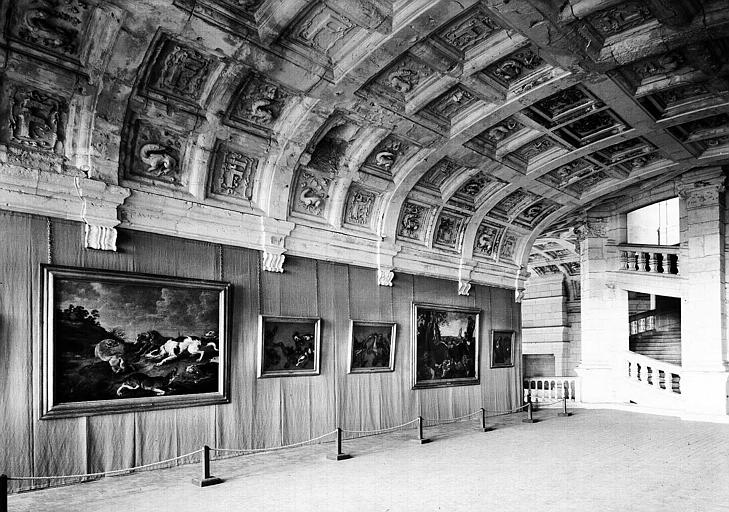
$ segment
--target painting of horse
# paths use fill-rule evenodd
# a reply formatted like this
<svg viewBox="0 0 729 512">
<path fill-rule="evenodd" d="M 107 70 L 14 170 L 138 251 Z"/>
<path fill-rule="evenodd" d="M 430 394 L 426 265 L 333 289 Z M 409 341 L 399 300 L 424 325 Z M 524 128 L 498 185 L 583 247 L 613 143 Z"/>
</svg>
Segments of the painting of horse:
<svg viewBox="0 0 729 512">
<path fill-rule="evenodd" d="M 389 371 L 394 371 L 394 365 L 396 330 L 396 324 L 385 322 L 371 322 L 350 320 L 349 373 L 365 373 Z"/>
</svg>

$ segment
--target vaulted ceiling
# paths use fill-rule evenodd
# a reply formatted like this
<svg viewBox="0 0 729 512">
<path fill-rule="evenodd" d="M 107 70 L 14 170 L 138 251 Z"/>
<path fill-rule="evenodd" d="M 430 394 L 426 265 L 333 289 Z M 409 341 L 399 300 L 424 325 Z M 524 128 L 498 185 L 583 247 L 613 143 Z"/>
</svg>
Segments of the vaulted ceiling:
<svg viewBox="0 0 729 512">
<path fill-rule="evenodd" d="M 519 288 L 534 240 L 547 231 L 531 256 L 565 258 L 570 245 L 564 222 L 610 194 L 646 180 L 669 179 L 696 167 L 729 163 L 729 6 L 726 0 L 483 0 L 3 0 L 0 109 L 0 170 L 18 177 L 27 169 L 85 180 L 121 187 L 118 216 L 122 226 L 224 241 L 277 253 L 300 254 L 377 266 L 383 272 L 409 270 Z"/>
</svg>

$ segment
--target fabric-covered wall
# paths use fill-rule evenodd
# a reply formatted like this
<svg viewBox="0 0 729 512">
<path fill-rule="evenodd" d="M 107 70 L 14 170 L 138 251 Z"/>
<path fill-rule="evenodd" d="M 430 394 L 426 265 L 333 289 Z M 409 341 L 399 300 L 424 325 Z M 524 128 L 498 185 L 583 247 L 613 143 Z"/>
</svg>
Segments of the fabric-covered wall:
<svg viewBox="0 0 729 512">
<path fill-rule="evenodd" d="M 520 329 L 520 310 L 512 290 L 473 286 L 470 297 L 457 296 L 455 283 L 426 277 L 397 274 L 393 287 L 377 287 L 375 270 L 302 258 L 287 258 L 283 275 L 260 271 L 258 251 L 131 231 L 120 232 L 118 253 L 83 250 L 83 226 L 78 223 L 0 211 L 0 411 L 0 451 L 4 454 L 2 472 L 13 475 L 63 475 L 109 470 L 154 462 L 195 450 L 203 444 L 231 448 L 272 447 L 308 439 L 335 428 L 372 429 L 397 425 L 420 415 L 430 418 L 450 418 L 482 408 L 506 411 L 520 404 L 520 335 L 517 339 L 514 368 L 489 369 L 490 329 Z M 44 420 L 39 420 L 41 336 L 41 265 L 51 258 L 53 264 L 227 281 L 231 283 L 231 404 Z M 481 310 L 480 385 L 411 390 L 411 305 L 413 301 L 476 307 Z M 261 313 L 271 315 L 322 317 L 321 375 L 260 379 L 256 378 L 257 316 Z M 346 374 L 349 319 L 396 321 L 398 330 L 394 373 Z"/>
</svg>

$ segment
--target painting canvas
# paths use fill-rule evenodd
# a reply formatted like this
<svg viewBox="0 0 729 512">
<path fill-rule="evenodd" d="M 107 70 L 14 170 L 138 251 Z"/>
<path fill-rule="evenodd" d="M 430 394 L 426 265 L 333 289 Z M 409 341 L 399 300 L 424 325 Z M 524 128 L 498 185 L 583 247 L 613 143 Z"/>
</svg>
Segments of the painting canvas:
<svg viewBox="0 0 729 512">
<path fill-rule="evenodd" d="M 386 322 L 371 322 L 350 320 L 349 366 L 348 371 L 352 373 L 365 373 L 389 371 L 394 371 L 395 342 L 396 338 L 396 324 Z"/>
<path fill-rule="evenodd" d="M 479 310 L 467 308 L 415 303 L 413 307 L 413 388 L 479 384 Z"/>
<path fill-rule="evenodd" d="M 493 330 L 492 335 L 491 368 L 510 367 L 514 367 L 514 362 L 513 356 L 514 348 L 514 331 L 510 331 Z"/>
<path fill-rule="evenodd" d="M 320 318 L 277 317 L 260 315 L 259 322 L 258 377 L 273 377 L 311 375 L 318 375 L 320 371 Z"/>
<path fill-rule="evenodd" d="M 227 283 L 65 267 L 44 266 L 43 417 L 77 416 L 142 408 L 159 408 L 227 402 L 226 382 L 227 348 L 226 313 Z"/>
</svg>

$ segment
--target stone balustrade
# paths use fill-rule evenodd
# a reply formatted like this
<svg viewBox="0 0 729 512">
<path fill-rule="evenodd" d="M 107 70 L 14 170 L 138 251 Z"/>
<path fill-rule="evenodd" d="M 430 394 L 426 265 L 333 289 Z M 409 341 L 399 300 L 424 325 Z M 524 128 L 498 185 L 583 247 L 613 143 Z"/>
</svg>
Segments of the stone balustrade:
<svg viewBox="0 0 729 512">
<path fill-rule="evenodd" d="M 681 390 L 680 384 L 682 367 L 674 364 L 664 362 L 629 351 L 627 351 L 625 358 L 627 377 L 631 382 L 640 384 L 649 387 L 658 392 L 674 395 L 681 395 Z"/>
<path fill-rule="evenodd" d="M 633 272 L 644 272 L 656 274 L 671 275 L 679 275 L 679 258 L 680 248 L 677 246 L 666 246 L 634 244 L 619 244 L 618 248 L 620 252 L 620 263 L 619 270 Z"/>
<path fill-rule="evenodd" d="M 565 397 L 574 402 L 581 402 L 580 383 L 580 377 L 533 377 L 524 379 L 524 400 L 531 396 L 533 401 L 561 400 Z"/>
</svg>

